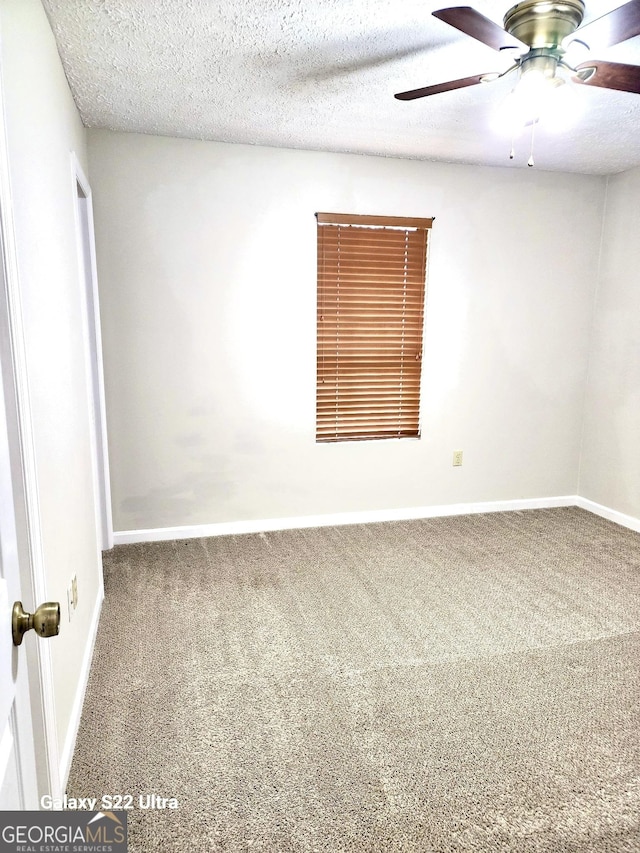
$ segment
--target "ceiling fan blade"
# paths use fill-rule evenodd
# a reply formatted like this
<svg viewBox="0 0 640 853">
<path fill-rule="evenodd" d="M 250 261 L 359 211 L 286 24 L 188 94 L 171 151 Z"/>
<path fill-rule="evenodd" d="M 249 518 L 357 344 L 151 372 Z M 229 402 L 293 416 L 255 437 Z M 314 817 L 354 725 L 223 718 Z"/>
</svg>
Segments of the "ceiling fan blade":
<svg viewBox="0 0 640 853">
<path fill-rule="evenodd" d="M 599 49 L 614 45 L 640 34 L 640 0 L 631 0 L 622 6 L 586 24 L 577 30 L 571 37 L 585 42 L 592 49 Z"/>
<path fill-rule="evenodd" d="M 401 100 L 411 100 L 424 97 L 442 92 L 449 91 L 475 85 L 481 83 L 488 74 L 480 74 L 443 83 L 395 94 L 395 98 Z"/>
<path fill-rule="evenodd" d="M 484 16 L 469 6 L 447 8 L 433 12 L 434 16 L 462 32 L 478 40 L 496 50 L 501 50 L 507 48 L 519 48 L 527 51 L 527 46 L 518 39 L 513 37 L 493 21 Z"/>
<path fill-rule="evenodd" d="M 577 75 L 572 78 L 573 81 L 581 84 L 640 94 L 640 66 L 596 60 L 583 62 L 576 67 Z M 587 69 L 595 68 L 595 73 L 583 79 L 580 75 L 581 70 L 585 75 Z"/>
</svg>

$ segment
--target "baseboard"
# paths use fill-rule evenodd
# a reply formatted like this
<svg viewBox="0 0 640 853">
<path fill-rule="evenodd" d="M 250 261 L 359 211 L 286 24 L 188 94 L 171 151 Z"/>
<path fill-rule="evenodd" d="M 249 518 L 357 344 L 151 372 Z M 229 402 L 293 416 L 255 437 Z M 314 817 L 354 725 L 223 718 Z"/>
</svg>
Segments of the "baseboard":
<svg viewBox="0 0 640 853">
<path fill-rule="evenodd" d="M 320 515 L 217 523 L 212 524 L 114 532 L 114 545 L 243 534 L 292 529 L 427 518 L 483 513 L 572 506 L 577 505 L 578 499 L 575 495 L 556 497 L 441 505 L 370 511 L 360 511 Z"/>
<path fill-rule="evenodd" d="M 104 590 L 101 584 L 94 607 L 81 670 L 64 745 L 60 755 L 59 774 L 62 792 L 66 790 L 67 783 L 76 742 L 91 665 L 93 657 L 98 627 L 104 595 Z"/>
<path fill-rule="evenodd" d="M 577 496 L 575 500 L 576 505 L 581 508 L 635 531 L 640 533 L 640 519 L 617 511 L 580 496 Z"/>
</svg>

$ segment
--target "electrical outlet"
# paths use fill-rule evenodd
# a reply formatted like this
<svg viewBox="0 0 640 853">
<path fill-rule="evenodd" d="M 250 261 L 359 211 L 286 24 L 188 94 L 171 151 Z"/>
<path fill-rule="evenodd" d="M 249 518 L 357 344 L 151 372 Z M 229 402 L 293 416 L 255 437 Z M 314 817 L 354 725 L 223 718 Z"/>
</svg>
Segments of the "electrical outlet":
<svg viewBox="0 0 640 853">
<path fill-rule="evenodd" d="M 463 462 L 463 450 L 457 450 L 453 452 L 453 466 L 462 466 Z"/>
</svg>

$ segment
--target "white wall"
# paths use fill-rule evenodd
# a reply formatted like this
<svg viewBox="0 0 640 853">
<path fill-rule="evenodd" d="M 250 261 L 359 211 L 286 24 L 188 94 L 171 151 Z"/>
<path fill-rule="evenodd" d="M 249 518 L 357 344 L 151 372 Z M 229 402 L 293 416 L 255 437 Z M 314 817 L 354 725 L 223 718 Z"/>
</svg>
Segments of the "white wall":
<svg viewBox="0 0 640 853">
<path fill-rule="evenodd" d="M 466 502 L 576 494 L 591 298 L 595 287 L 605 181 L 601 178 L 523 170 L 479 168 L 88 131 L 100 277 L 115 530 L 128 530 Z M 314 441 L 315 364 L 316 238 L 315 210 L 435 217 L 429 273 L 421 439 L 318 445 Z M 464 467 L 452 468 L 452 450 L 464 449 Z"/>
<path fill-rule="evenodd" d="M 47 641 L 52 651 L 58 740 L 62 751 L 68 750 L 75 732 L 73 718 L 94 608 L 99 595 L 100 576 L 94 510 L 85 355 L 82 331 L 82 305 L 74 223 L 74 205 L 70 153 L 73 149 L 86 168 L 86 136 L 68 88 L 48 21 L 39 0 L 0 0 L 0 42 L 17 250 L 25 324 L 28 369 L 34 422 L 36 456 L 48 598 L 62 603 L 63 619 L 60 636 Z M 73 573 L 78 575 L 79 603 L 73 622 L 66 622 L 66 587 Z"/>
<path fill-rule="evenodd" d="M 600 279 L 595 306 L 585 411 L 583 444 L 580 477 L 580 495 L 640 520 L 640 202 L 640 168 L 609 177 L 604 220 Z"/>
</svg>

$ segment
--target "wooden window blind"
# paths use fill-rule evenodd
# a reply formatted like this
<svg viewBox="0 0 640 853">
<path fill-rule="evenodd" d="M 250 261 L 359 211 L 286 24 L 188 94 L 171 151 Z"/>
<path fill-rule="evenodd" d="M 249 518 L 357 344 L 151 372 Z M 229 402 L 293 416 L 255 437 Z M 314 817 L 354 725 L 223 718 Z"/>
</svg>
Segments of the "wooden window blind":
<svg viewBox="0 0 640 853">
<path fill-rule="evenodd" d="M 411 437 L 419 436 L 420 383 L 423 334 L 427 241 L 433 219 L 349 215 L 318 213 L 317 387 L 316 440 L 320 442 Z"/>
</svg>

